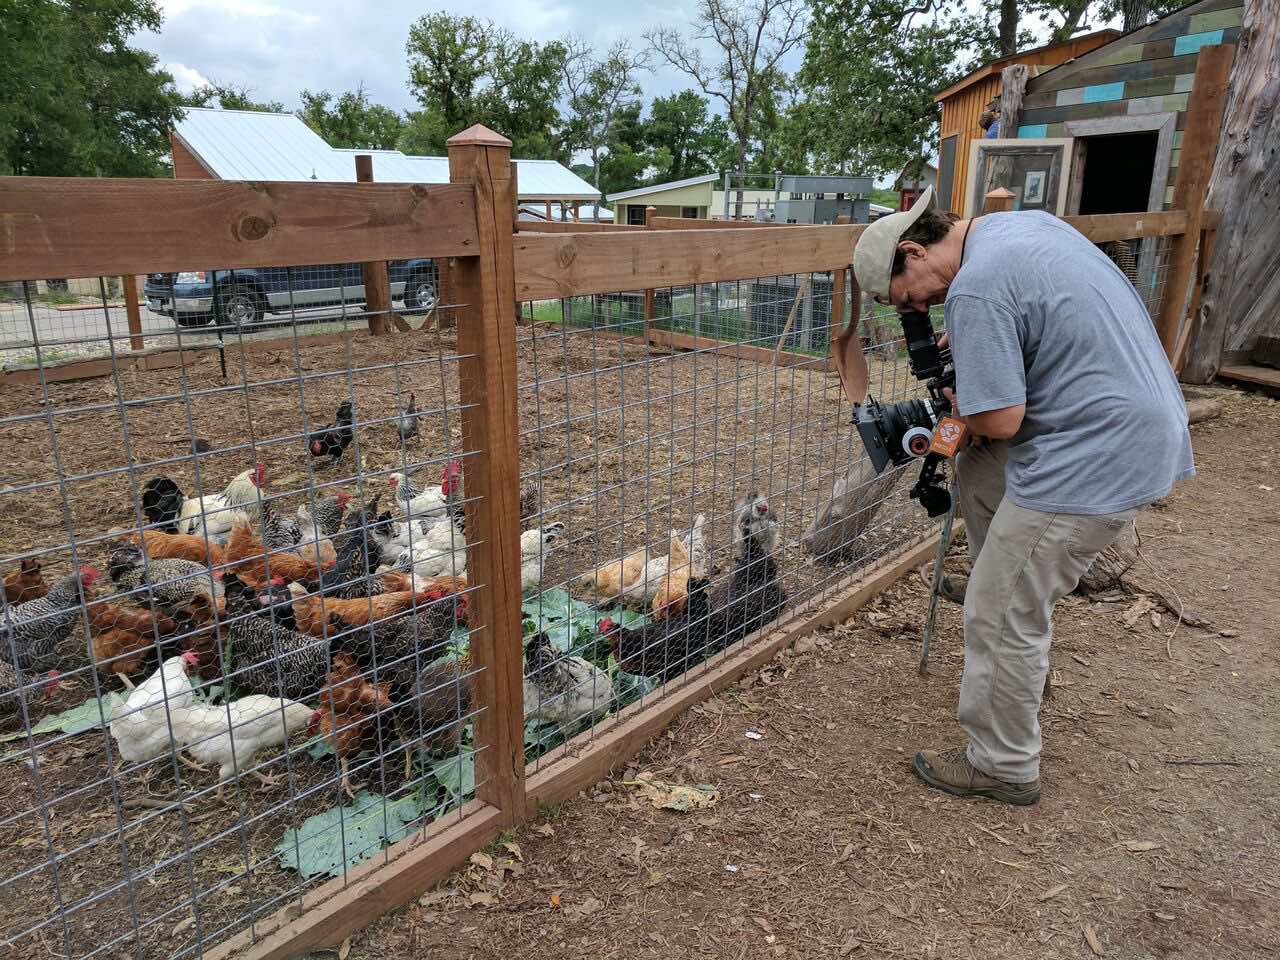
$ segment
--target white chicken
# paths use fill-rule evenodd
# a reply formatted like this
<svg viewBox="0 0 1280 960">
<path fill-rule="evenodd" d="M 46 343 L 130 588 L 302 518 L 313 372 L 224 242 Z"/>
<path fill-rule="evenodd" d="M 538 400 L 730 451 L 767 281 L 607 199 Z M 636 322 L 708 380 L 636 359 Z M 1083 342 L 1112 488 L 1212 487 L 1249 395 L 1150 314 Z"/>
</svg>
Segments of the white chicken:
<svg viewBox="0 0 1280 960">
<path fill-rule="evenodd" d="M 614 689 L 608 674 L 581 657 L 558 653 L 544 633 L 531 638 L 525 657 L 525 676 L 522 684 L 525 718 L 565 726 L 608 708 L 613 701 Z"/>
<path fill-rule="evenodd" d="M 193 698 L 193 689 L 187 671 L 197 665 L 200 657 L 193 650 L 163 661 L 160 669 L 143 683 L 135 688 L 126 701 L 114 711 L 108 727 L 122 759 L 130 763 L 143 763 L 182 746 L 176 735 L 171 737 L 171 726 L 176 732 L 182 711 L 189 707 Z"/>
<path fill-rule="evenodd" d="M 466 570 L 466 541 L 463 533 L 448 515 L 435 520 L 392 521 L 380 525 L 380 531 L 374 534 L 386 557 L 392 557 L 391 569 L 411 570 L 416 578 L 429 579 L 442 576 L 461 576 Z"/>
<path fill-rule="evenodd" d="M 524 531 L 521 535 L 521 585 L 522 591 L 537 587 L 541 584 L 545 559 L 555 545 L 564 537 L 566 528 L 564 523 L 554 522 L 541 527 Z"/>
<path fill-rule="evenodd" d="M 436 518 L 444 516 L 447 510 L 447 494 L 440 485 L 428 484 L 425 489 L 418 486 L 409 476 L 407 472 L 399 472 L 388 476 L 388 483 L 406 516 L 417 519 Z"/>
<path fill-rule="evenodd" d="M 420 537 L 412 543 L 415 560 L 412 566 L 415 589 L 426 589 L 430 587 L 429 581 L 442 577 L 452 578 L 465 589 L 466 550 L 462 535 L 455 527 L 453 535 L 455 539 L 452 546 L 443 545 L 444 534 L 433 527 L 431 535 L 435 540 Z M 541 584 L 545 560 L 553 547 L 563 538 L 566 528 L 564 523 L 555 522 L 522 533 L 520 538 L 521 552 L 521 590 L 526 591 Z M 410 569 L 408 550 L 403 550 L 393 567 L 402 570 Z M 437 528 L 446 522 L 437 521 Z M 409 527 L 405 524 L 397 526 L 397 537 L 400 526 Z M 431 549 L 432 544 L 436 544 L 436 549 Z"/>
<path fill-rule="evenodd" d="M 188 498 L 183 503 L 176 523 L 178 534 L 203 534 L 211 541 L 224 544 L 230 535 L 235 519 L 243 512 L 255 517 L 259 510 L 259 491 L 265 480 L 265 468 L 261 463 L 233 478 L 222 492 L 199 498 Z"/>
<path fill-rule="evenodd" d="M 284 745 L 292 734 L 306 728 L 313 709 L 304 704 L 286 699 L 259 695 L 249 695 L 223 705 L 194 704 L 180 711 L 174 719 L 175 737 L 198 764 L 218 764 L 217 796 L 221 799 L 224 783 L 249 764 L 254 754 L 261 750 Z M 277 786 L 277 780 L 254 769 L 252 773 L 265 787 Z"/>
</svg>

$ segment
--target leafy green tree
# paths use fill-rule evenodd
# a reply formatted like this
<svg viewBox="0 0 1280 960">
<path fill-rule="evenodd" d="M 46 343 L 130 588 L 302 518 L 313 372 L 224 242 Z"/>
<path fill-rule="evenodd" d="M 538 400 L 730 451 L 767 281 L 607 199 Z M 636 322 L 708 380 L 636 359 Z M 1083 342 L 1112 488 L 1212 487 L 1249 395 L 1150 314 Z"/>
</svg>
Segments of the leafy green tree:
<svg viewBox="0 0 1280 960">
<path fill-rule="evenodd" d="M 297 113 L 311 128 L 332 146 L 343 148 L 374 149 L 395 149 L 405 126 L 405 120 L 398 113 L 384 106 L 371 103 L 362 84 L 354 91 L 348 91 L 336 97 L 328 91 L 312 92 L 304 89 L 300 95 L 302 107 Z"/>
<path fill-rule="evenodd" d="M 198 107 L 211 107 L 229 110 L 282 113 L 287 111 L 283 102 L 271 100 L 265 101 L 256 100 L 254 90 L 244 85 L 212 81 L 182 97 L 182 101 L 185 106 Z"/>
<path fill-rule="evenodd" d="M 657 97 L 651 103 L 645 138 L 653 154 L 652 159 L 655 167 L 654 182 L 674 181 L 718 171 L 724 163 L 726 155 L 732 155 L 732 138 L 728 124 L 724 117 L 709 115 L 708 101 L 691 88 L 665 97 Z"/>
<path fill-rule="evenodd" d="M 614 122 L 614 135 L 607 152 L 601 156 L 598 187 L 603 195 L 635 188 L 649 182 L 645 174 L 653 165 L 653 154 L 647 141 L 647 126 L 643 118 L 640 103 L 632 103 L 619 110 Z"/>
<path fill-rule="evenodd" d="M 64 0 L 56 3 L 27 0 L 0 0 L 0 174 L 154 176 L 165 173 L 169 129 L 180 114 L 180 100 L 168 73 L 158 68 L 155 55 L 129 46 L 130 37 L 142 30 L 158 30 L 163 20 L 155 0 Z"/>
<path fill-rule="evenodd" d="M 741 173 L 747 170 L 748 157 L 758 132 L 757 123 L 769 98 L 776 95 L 782 75 L 782 60 L 803 43 L 808 27 L 804 0 L 699 0 L 693 32 L 688 36 L 671 27 L 659 27 L 645 34 L 655 52 L 671 66 L 690 77 L 707 97 L 722 103 L 735 140 L 736 156 L 735 169 Z M 703 47 L 714 49 L 714 59 L 708 60 Z M 742 211 L 742 191 L 738 191 L 738 216 Z"/>
<path fill-rule="evenodd" d="M 475 123 L 483 123 L 513 141 L 513 155 L 529 158 L 559 158 L 565 154 L 558 106 L 566 47 L 560 42 L 541 44 L 518 38 L 485 19 L 436 12 L 422 17 L 411 26 L 406 46 L 410 75 L 410 89 L 424 109 L 411 113 L 400 139 L 400 149 L 419 154 L 443 154 L 447 138 Z"/>
</svg>

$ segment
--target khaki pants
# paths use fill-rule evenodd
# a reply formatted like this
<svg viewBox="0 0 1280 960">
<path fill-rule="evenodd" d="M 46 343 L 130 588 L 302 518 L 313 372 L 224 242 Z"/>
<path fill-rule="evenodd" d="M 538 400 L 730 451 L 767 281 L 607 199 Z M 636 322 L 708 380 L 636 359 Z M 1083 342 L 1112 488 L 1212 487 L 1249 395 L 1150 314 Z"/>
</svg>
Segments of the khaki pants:
<svg viewBox="0 0 1280 960">
<path fill-rule="evenodd" d="M 968 759 L 979 771 L 1006 782 L 1025 783 L 1038 779 L 1041 739 L 1038 712 L 1047 671 L 1054 603 L 1074 589 L 1097 555 L 1115 541 L 1137 510 L 1098 516 L 1045 513 L 1022 508 L 1005 498 L 1006 443 L 992 442 L 962 450 L 957 459 L 959 498 L 973 569 L 966 590 L 964 610 L 965 661 L 959 701 L 959 722 L 969 737 Z"/>
</svg>

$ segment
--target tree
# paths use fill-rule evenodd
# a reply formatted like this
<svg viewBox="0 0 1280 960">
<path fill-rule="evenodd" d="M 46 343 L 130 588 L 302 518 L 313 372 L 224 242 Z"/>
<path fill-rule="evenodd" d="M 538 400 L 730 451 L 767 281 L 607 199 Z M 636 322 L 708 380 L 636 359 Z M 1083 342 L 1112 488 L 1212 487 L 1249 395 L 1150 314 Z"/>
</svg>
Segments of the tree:
<svg viewBox="0 0 1280 960">
<path fill-rule="evenodd" d="M 615 117 L 613 138 L 606 153 L 601 157 L 598 188 L 604 194 L 619 192 L 643 185 L 646 181 L 646 173 L 653 165 L 654 154 L 648 143 L 648 127 L 643 119 L 640 103 L 632 103 L 622 108 Z"/>
<path fill-rule="evenodd" d="M 644 35 L 658 55 L 673 67 L 692 78 L 705 95 L 723 104 L 736 141 L 736 169 L 740 175 L 745 172 L 762 100 L 772 95 L 781 76 L 783 58 L 803 42 L 807 25 L 804 0 L 700 0 L 692 37 L 686 37 L 673 28 L 657 28 Z M 704 57 L 699 43 L 709 43 L 718 49 L 718 60 L 710 64 Z M 737 194 L 737 215 L 741 217 L 743 194 L 740 184 Z"/>
<path fill-rule="evenodd" d="M 259 101 L 254 99 L 255 94 L 252 89 L 244 85 L 212 81 L 182 97 L 183 105 L 194 107 L 213 107 L 228 110 L 281 113 L 286 112 L 285 105 L 279 101 Z"/>
<path fill-rule="evenodd" d="M 69 0 L 59 3 L 0 0 L 0 174 L 78 176 L 158 176 L 165 172 L 169 128 L 180 115 L 180 99 L 167 72 L 158 69 L 156 56 L 127 44 L 135 32 L 159 29 L 163 18 L 154 0 Z"/>
<path fill-rule="evenodd" d="M 731 146 L 731 136 L 727 121 L 722 116 L 709 116 L 708 101 L 691 88 L 669 96 L 655 98 L 650 105 L 650 117 L 646 126 L 645 138 L 652 151 L 655 168 L 654 183 L 678 180 L 717 171 Z"/>
<path fill-rule="evenodd" d="M 304 89 L 300 95 L 302 106 L 297 115 L 332 146 L 342 148 L 373 149 L 395 149 L 406 122 L 398 113 L 384 106 L 371 103 L 362 84 L 354 91 L 347 91 L 336 98 L 326 90 L 315 93 Z"/>
<path fill-rule="evenodd" d="M 542 44 L 520 39 L 485 19 L 437 13 L 423 16 L 411 26 L 406 46 L 410 73 L 410 89 L 424 109 L 410 114 L 400 141 L 401 149 L 414 153 L 443 154 L 447 138 L 472 124 L 483 123 L 513 141 L 513 155 L 531 158 L 564 157 L 558 101 L 566 49 L 559 41 Z"/>
<path fill-rule="evenodd" d="M 571 116 L 567 136 L 570 146 L 588 150 L 592 164 L 592 183 L 600 190 L 600 164 L 602 151 L 607 150 L 614 138 L 614 126 L 620 112 L 640 102 L 641 89 L 635 79 L 637 73 L 648 69 L 645 53 L 634 54 L 626 40 L 619 40 L 610 48 L 603 59 L 595 59 L 590 45 L 580 36 L 569 36 L 565 42 L 566 55 L 563 64 L 563 76 Z M 598 221 L 599 201 L 595 207 Z"/>
<path fill-rule="evenodd" d="M 932 20 L 918 24 L 919 9 L 899 0 L 811 0 L 813 19 L 802 66 L 796 78 L 805 104 L 795 112 L 799 129 L 793 134 L 811 144 L 815 167 L 847 173 L 882 174 L 896 171 L 909 162 L 927 157 L 937 139 L 938 110 L 932 99 L 936 91 L 959 79 L 967 69 L 970 51 L 979 45 L 986 29 L 981 19 L 963 14 L 958 5 L 943 17 L 934 12 Z"/>
</svg>

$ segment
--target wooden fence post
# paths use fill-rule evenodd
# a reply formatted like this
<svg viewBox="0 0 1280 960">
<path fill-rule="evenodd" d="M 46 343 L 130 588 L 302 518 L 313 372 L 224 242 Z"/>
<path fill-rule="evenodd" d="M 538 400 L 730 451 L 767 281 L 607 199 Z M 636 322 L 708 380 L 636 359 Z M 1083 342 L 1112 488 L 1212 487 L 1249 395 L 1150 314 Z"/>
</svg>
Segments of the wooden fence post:
<svg viewBox="0 0 1280 960">
<path fill-rule="evenodd" d="M 467 583 L 476 588 L 470 599 L 471 656 L 480 709 L 474 721 L 478 799 L 503 811 L 505 823 L 524 817 L 523 668 L 521 621 L 519 454 L 515 328 L 511 314 L 516 300 L 511 216 L 514 188 L 509 140 L 478 124 L 447 140 L 451 183 L 468 182 L 475 186 L 478 238 L 477 256 L 455 259 L 451 266 L 451 287 L 457 296 L 457 339 L 463 443 L 469 454 L 464 460 L 465 516 L 468 544 Z"/>
<path fill-rule="evenodd" d="M 122 293 L 124 298 L 130 338 L 130 350 L 137 351 L 144 350 L 136 274 L 131 273 L 121 276 Z"/>
<path fill-rule="evenodd" d="M 650 325 L 654 318 L 654 310 L 655 293 L 654 289 L 650 288 L 644 290 L 644 336 L 646 343 L 650 343 Z M 645 213 L 645 227 L 650 230 L 656 229 L 655 219 L 657 215 L 657 207 L 647 205 Z"/>
<path fill-rule="evenodd" d="M 1156 328 L 1167 355 L 1173 361 L 1180 327 L 1186 315 L 1187 298 L 1195 266 L 1203 209 L 1219 141 L 1227 87 L 1235 52 L 1235 45 L 1210 45 L 1199 49 L 1195 76 L 1189 100 L 1173 199 L 1173 209 L 1185 210 L 1188 216 L 1185 233 L 1174 237 L 1171 242 L 1164 289 L 1156 322 Z"/>
<path fill-rule="evenodd" d="M 391 313 L 390 287 L 386 261 L 372 261 L 362 263 L 361 268 L 369 330 L 372 335 L 386 334 L 393 325 L 402 330 L 410 329 L 407 323 Z M 355 158 L 356 176 L 357 182 L 374 182 L 372 156 L 367 154 L 357 154 Z"/>
<path fill-rule="evenodd" d="M 1006 187 L 996 187 L 985 195 L 982 211 L 983 215 L 1000 212 L 1008 212 L 1013 210 L 1014 193 Z"/>
<path fill-rule="evenodd" d="M 832 272 L 832 295 L 828 341 L 828 350 L 832 339 L 844 329 L 847 266 Z M 839 214 L 835 220 L 835 225 L 846 225 L 850 223 L 850 217 L 846 214 Z"/>
</svg>

